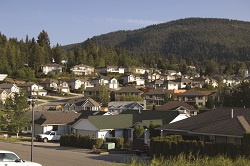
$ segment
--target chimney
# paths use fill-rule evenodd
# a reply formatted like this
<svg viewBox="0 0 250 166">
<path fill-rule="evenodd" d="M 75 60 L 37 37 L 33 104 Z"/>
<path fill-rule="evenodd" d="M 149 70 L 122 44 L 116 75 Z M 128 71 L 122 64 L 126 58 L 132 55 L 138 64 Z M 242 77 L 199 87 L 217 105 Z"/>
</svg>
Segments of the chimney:
<svg viewBox="0 0 250 166">
<path fill-rule="evenodd" d="M 231 118 L 233 118 L 233 108 L 231 111 Z"/>
</svg>

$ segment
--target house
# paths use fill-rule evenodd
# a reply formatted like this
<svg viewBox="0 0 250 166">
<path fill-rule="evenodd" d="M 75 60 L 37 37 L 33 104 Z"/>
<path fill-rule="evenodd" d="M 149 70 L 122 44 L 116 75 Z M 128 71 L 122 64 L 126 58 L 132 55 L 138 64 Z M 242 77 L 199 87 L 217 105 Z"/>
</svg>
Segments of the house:
<svg viewBox="0 0 250 166">
<path fill-rule="evenodd" d="M 183 93 L 181 93 L 177 94 L 177 100 L 179 101 L 183 101 L 191 105 L 197 105 L 199 107 L 205 107 L 206 101 L 205 94 L 202 93 L 198 91 L 194 90 L 188 90 Z"/>
<path fill-rule="evenodd" d="M 59 81 L 56 79 L 46 79 L 42 81 L 39 83 L 39 84 L 44 87 L 44 89 L 48 90 L 52 90 L 56 91 L 58 87 Z"/>
<path fill-rule="evenodd" d="M 68 83 L 65 81 L 59 81 L 59 82 L 58 86 L 56 90 L 59 92 L 68 93 L 70 93 L 70 89 Z"/>
<path fill-rule="evenodd" d="M 28 96 L 45 96 L 47 95 L 47 91 L 43 89 L 43 87 L 34 83 L 26 83 L 24 84 L 17 84 L 17 86 L 25 91 Z"/>
<path fill-rule="evenodd" d="M 66 103 L 62 104 L 62 111 L 74 111 L 78 112 L 86 110 L 91 111 L 99 111 L 101 106 L 100 105 L 100 104 L 96 102 L 96 101 L 91 98 L 75 98 L 68 100 Z"/>
<path fill-rule="evenodd" d="M 84 97 L 94 97 L 98 95 L 101 87 L 100 85 L 97 85 L 93 87 L 87 87 L 84 91 Z"/>
<path fill-rule="evenodd" d="M 76 65 L 70 68 L 70 71 L 76 75 L 92 75 L 94 72 L 94 67 L 92 67 L 87 65 L 79 64 L 81 65 Z"/>
<path fill-rule="evenodd" d="M 149 72 L 145 72 L 143 76 L 144 78 L 145 79 L 151 82 L 151 81 L 158 80 L 163 80 L 163 78 L 161 74 L 159 73 Z"/>
<path fill-rule="evenodd" d="M 167 135 L 172 134 L 182 135 L 183 137 L 187 136 L 197 140 L 208 142 L 221 143 L 226 143 L 241 144 L 242 139 L 245 132 L 250 132 L 250 113 L 249 115 L 250 109 L 248 108 L 216 108 L 216 109 L 202 113 L 196 116 L 193 116 L 184 120 L 170 124 L 164 125 L 155 129 L 163 131 L 163 136 Z"/>
<path fill-rule="evenodd" d="M 119 86 L 118 80 L 115 78 L 111 78 L 109 81 L 109 88 L 112 89 L 117 89 Z"/>
<path fill-rule="evenodd" d="M 92 79 L 91 82 L 94 86 L 101 85 L 108 85 L 110 81 L 110 77 L 101 75 L 99 77 L 95 78 Z"/>
<path fill-rule="evenodd" d="M 176 111 L 143 111 L 127 110 L 118 115 L 109 115 L 105 116 L 101 115 L 88 116 L 88 118 L 80 119 L 71 126 L 73 133 L 78 134 L 84 135 L 88 135 L 93 138 L 101 138 L 105 140 L 108 137 L 123 137 L 126 143 L 129 140 L 133 140 L 134 136 L 133 131 L 134 131 L 133 127 L 139 123 L 145 125 L 145 129 L 144 138 L 146 142 L 149 142 L 149 131 L 148 129 L 150 124 L 152 123 L 161 125 L 168 124 L 176 118 L 180 113 Z"/>
<path fill-rule="evenodd" d="M 173 81 L 179 84 L 178 87 L 180 89 L 185 89 L 187 85 L 190 85 L 191 87 L 192 80 L 184 78 L 178 78 L 175 80 Z"/>
<path fill-rule="evenodd" d="M 162 87 L 168 90 L 178 90 L 179 88 L 179 83 L 174 81 L 168 80 L 164 80 L 164 81 L 161 86 Z"/>
<path fill-rule="evenodd" d="M 168 101 L 167 103 L 155 109 L 159 111 L 161 110 L 164 111 L 177 111 L 181 114 L 186 114 L 190 116 L 192 116 L 197 115 L 199 110 L 193 107 L 193 106 L 186 103 L 182 101 Z"/>
<path fill-rule="evenodd" d="M 9 83 L 4 83 L 0 84 L 0 89 L 2 89 L 6 91 L 6 92 L 10 94 L 19 93 L 20 92 L 20 88 L 15 84 Z"/>
<path fill-rule="evenodd" d="M 113 114 L 118 114 L 125 110 L 131 109 L 132 110 L 146 110 L 146 102 L 145 100 L 143 101 L 115 101 L 109 102 L 108 107 L 108 112 L 112 113 Z"/>
<path fill-rule="evenodd" d="M 163 82 L 165 81 L 161 80 L 155 80 L 153 81 L 152 81 L 148 83 L 144 86 L 148 87 L 146 88 L 155 89 L 163 86 Z"/>
<path fill-rule="evenodd" d="M 66 80 L 66 82 L 67 82 L 70 89 L 70 90 L 74 90 L 73 91 L 78 89 L 82 87 L 82 81 L 80 79 L 74 78 L 72 79 Z"/>
<path fill-rule="evenodd" d="M 119 82 L 122 84 L 127 85 L 128 83 L 132 83 L 136 81 L 136 76 L 135 75 L 130 73 L 125 73 L 127 74 L 123 74 L 123 75 L 119 77 Z"/>
<path fill-rule="evenodd" d="M 54 64 L 48 64 L 42 65 L 41 69 L 42 67 L 42 73 L 46 74 L 51 73 L 53 74 L 58 73 L 62 73 L 62 70 L 63 66 L 58 64 L 52 63 Z"/>
<path fill-rule="evenodd" d="M 6 90 L 2 89 L 0 89 L 0 101 L 3 105 L 5 102 L 5 101 L 8 97 L 9 96 Z"/>
<path fill-rule="evenodd" d="M 134 67 L 135 73 L 136 74 L 145 74 L 146 70 L 142 67 Z"/>
<path fill-rule="evenodd" d="M 130 126 L 132 126 L 133 122 L 133 115 L 129 114 L 125 114 L 127 115 L 107 115 L 109 116 L 98 115 L 90 116 L 86 119 L 80 119 L 71 126 L 73 133 L 83 135 L 87 135 L 93 138 L 101 138 L 105 140 L 108 137 L 122 137 L 126 140 L 131 139 L 132 141 L 133 137 L 133 133 L 132 135 Z"/>
<path fill-rule="evenodd" d="M 50 130 L 56 131 L 61 134 L 69 134 L 70 132 L 70 127 L 72 122 L 73 122 L 83 114 L 79 113 L 71 112 L 53 111 L 45 111 L 47 112 L 42 112 L 40 116 L 34 121 L 35 125 L 35 135 L 40 133 L 44 133 L 47 131 L 52 131 Z"/>
<path fill-rule="evenodd" d="M 125 70 L 124 67 L 112 66 L 107 66 L 99 68 L 100 75 L 101 74 L 113 73 L 124 74 Z"/>
<path fill-rule="evenodd" d="M 170 96 L 168 97 L 171 97 L 171 95 L 170 92 L 167 90 L 163 88 L 156 88 L 158 89 L 153 89 L 148 92 L 147 92 L 143 95 L 145 98 L 147 102 L 148 106 L 154 106 L 152 105 L 159 106 L 164 104 L 166 99 L 165 98 L 165 94 L 167 94 L 167 92 Z"/>
<path fill-rule="evenodd" d="M 120 89 L 116 91 L 114 91 L 114 95 L 115 101 L 122 101 L 124 97 L 135 96 L 141 97 L 143 92 L 137 89 L 133 86 L 126 86 L 128 87 L 123 87 Z"/>
</svg>

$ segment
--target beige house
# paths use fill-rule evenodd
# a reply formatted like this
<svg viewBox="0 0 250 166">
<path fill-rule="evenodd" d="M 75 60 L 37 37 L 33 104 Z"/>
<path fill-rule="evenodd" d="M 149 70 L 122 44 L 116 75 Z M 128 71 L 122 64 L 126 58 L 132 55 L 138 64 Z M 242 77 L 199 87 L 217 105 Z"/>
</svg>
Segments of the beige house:
<svg viewBox="0 0 250 166">
<path fill-rule="evenodd" d="M 92 75 L 94 72 L 94 67 L 92 67 L 87 65 L 79 64 L 81 65 L 76 65 L 71 68 L 70 71 L 76 75 Z"/>
<path fill-rule="evenodd" d="M 61 73 L 62 71 L 63 66 L 58 64 L 52 63 L 54 64 L 48 64 L 42 65 L 41 69 L 42 67 L 42 73 L 46 74 L 50 73 L 54 74 L 57 73 Z"/>
<path fill-rule="evenodd" d="M 205 94 L 202 93 L 195 90 L 187 90 L 186 92 L 177 94 L 177 98 L 179 101 L 183 101 L 191 105 L 195 105 L 195 104 L 199 107 L 205 107 L 206 101 Z"/>
</svg>

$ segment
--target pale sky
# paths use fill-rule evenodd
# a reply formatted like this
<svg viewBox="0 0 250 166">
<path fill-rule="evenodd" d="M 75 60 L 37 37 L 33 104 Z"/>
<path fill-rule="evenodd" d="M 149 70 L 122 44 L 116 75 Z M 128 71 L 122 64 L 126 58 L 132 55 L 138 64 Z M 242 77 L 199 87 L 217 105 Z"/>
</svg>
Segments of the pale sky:
<svg viewBox="0 0 250 166">
<path fill-rule="evenodd" d="M 250 0 L 165 0 L 83 0 L 1 0 L 0 5 L 0 32 L 9 38 L 16 37 L 18 40 L 25 39 L 26 35 L 31 39 L 33 36 L 36 40 L 41 31 L 44 30 L 48 33 L 52 47 L 58 43 L 64 45 L 82 42 L 91 37 L 119 30 L 132 30 L 146 27 L 146 26 L 179 19 L 192 17 L 213 18 L 223 18 L 246 21 L 250 21 Z"/>
</svg>

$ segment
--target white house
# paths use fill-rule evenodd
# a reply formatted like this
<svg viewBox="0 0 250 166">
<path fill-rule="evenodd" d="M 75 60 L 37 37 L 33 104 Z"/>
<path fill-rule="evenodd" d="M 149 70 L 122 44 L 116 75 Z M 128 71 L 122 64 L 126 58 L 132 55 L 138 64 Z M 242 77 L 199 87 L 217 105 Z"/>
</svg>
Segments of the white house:
<svg viewBox="0 0 250 166">
<path fill-rule="evenodd" d="M 61 73 L 62 72 L 62 68 L 63 66 L 58 64 L 52 63 L 54 64 L 48 64 L 42 65 L 41 69 L 42 67 L 42 73 L 46 74 L 51 73 L 55 74 L 56 73 Z"/>
<path fill-rule="evenodd" d="M 6 90 L 6 92 L 10 94 L 11 93 L 19 93 L 20 92 L 20 88 L 15 84 L 9 83 L 2 83 L 4 84 L 0 84 L 0 89 L 2 89 Z"/>
<path fill-rule="evenodd" d="M 124 70 L 126 70 L 122 67 L 114 66 L 107 66 L 99 68 L 99 72 L 102 74 L 111 73 L 115 73 L 124 74 Z"/>
<path fill-rule="evenodd" d="M 70 69 L 72 73 L 74 73 L 76 75 L 92 75 L 94 72 L 94 67 L 92 67 L 87 65 L 79 64 L 81 65 L 76 65 L 74 66 Z"/>
<path fill-rule="evenodd" d="M 118 80 L 115 78 L 111 78 L 109 84 L 109 88 L 112 89 L 117 89 L 119 86 Z"/>
</svg>

